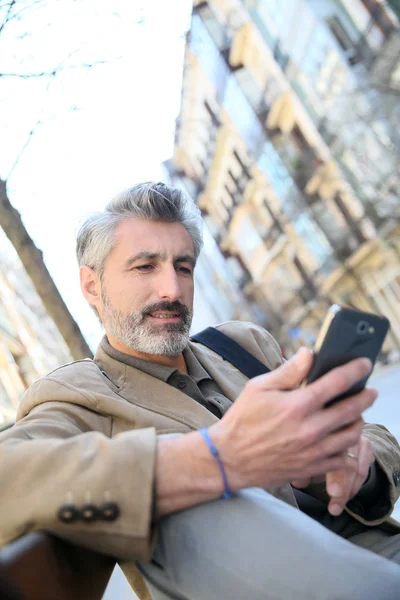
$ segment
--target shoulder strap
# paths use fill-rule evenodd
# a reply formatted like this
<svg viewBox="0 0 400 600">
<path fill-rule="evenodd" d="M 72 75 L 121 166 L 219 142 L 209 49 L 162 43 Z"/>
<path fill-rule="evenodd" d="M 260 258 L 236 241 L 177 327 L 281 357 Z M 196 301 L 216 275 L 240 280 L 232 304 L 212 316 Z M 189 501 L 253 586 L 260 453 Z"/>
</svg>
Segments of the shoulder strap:
<svg viewBox="0 0 400 600">
<path fill-rule="evenodd" d="M 191 336 L 192 341 L 201 343 L 219 354 L 238 369 L 245 375 L 250 378 L 267 373 L 271 370 L 261 362 L 244 348 L 231 338 L 220 331 L 213 327 L 209 327 L 199 333 Z"/>
</svg>

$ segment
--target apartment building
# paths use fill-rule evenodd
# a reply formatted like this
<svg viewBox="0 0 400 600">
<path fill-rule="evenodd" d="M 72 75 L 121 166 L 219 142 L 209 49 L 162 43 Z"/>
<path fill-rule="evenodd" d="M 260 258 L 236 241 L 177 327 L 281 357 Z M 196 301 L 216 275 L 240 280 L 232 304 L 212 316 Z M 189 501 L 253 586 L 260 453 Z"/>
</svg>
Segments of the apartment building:
<svg viewBox="0 0 400 600">
<path fill-rule="evenodd" d="M 385 3 L 356 0 L 326 1 L 301 0 L 214 0 L 194 2 L 191 27 L 186 46 L 181 108 L 177 124 L 174 157 L 168 169 L 174 182 L 184 186 L 196 199 L 227 268 L 229 281 L 239 290 L 235 317 L 242 318 L 241 307 L 269 329 L 289 353 L 303 343 L 312 343 L 328 306 L 336 302 L 388 315 L 393 325 L 385 350 L 393 353 L 400 348 L 400 257 L 399 198 L 394 180 L 388 191 L 381 185 L 394 175 L 399 154 L 386 116 L 378 112 L 374 121 L 351 119 L 355 104 L 373 111 L 376 94 L 384 94 L 376 80 L 367 80 L 387 44 L 387 39 L 398 32 L 398 17 Z M 369 161 L 361 161 L 363 152 Z"/>
</svg>

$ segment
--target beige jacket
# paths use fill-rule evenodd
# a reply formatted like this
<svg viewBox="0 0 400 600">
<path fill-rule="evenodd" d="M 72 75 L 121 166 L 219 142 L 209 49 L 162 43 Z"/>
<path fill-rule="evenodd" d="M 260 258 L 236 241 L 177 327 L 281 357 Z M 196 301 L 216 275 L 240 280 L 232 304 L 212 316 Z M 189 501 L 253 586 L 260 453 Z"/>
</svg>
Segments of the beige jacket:
<svg viewBox="0 0 400 600">
<path fill-rule="evenodd" d="M 36 382 L 27 390 L 20 404 L 16 426 L 0 435 L 0 478 L 2 485 L 0 500 L 0 546 L 32 530 L 46 530 L 73 542 L 117 558 L 131 583 L 139 591 L 132 561 L 150 559 L 155 537 L 151 522 L 155 456 L 157 435 L 173 432 L 189 432 L 215 423 L 216 417 L 194 400 L 177 389 L 134 368 L 109 357 L 100 347 L 94 361 L 86 359 L 62 366 Z M 274 339 L 260 327 L 240 321 L 221 324 L 219 329 L 234 339 L 270 368 L 274 369 L 282 363 L 281 351 Z M 398 497 L 400 478 L 400 449 L 392 435 L 382 426 L 365 425 L 365 434 L 372 442 L 376 458 L 389 479 L 391 510 Z M 219 355 L 197 343 L 191 343 L 191 347 L 200 362 L 228 398 L 234 402 L 248 379 Z M 80 508 L 87 503 L 100 507 L 109 502 L 116 504 L 120 515 L 112 520 L 99 519 L 89 522 L 81 519 L 69 524 L 60 520 L 60 509 L 67 504 Z M 292 488 L 289 484 L 268 490 L 281 499 L 297 507 Z M 372 525 L 382 523 L 400 532 L 400 526 L 389 518 L 390 513 Z"/>
</svg>

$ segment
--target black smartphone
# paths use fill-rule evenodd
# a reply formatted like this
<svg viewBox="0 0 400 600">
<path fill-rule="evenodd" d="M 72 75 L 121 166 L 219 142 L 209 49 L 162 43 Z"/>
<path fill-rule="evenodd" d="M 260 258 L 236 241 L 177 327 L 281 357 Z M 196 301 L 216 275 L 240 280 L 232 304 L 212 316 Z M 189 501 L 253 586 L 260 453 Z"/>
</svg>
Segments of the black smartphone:
<svg viewBox="0 0 400 600">
<path fill-rule="evenodd" d="M 315 355 L 313 365 L 303 385 L 311 383 L 334 368 L 342 365 L 356 358 L 364 357 L 369 358 L 374 366 L 390 326 L 389 320 L 385 317 L 348 308 L 333 305 L 329 310 L 322 326 L 314 347 Z M 326 406 L 330 406 L 337 401 L 359 392 L 364 388 L 369 377 L 369 375 L 353 385 L 347 392 L 332 399 Z"/>
</svg>

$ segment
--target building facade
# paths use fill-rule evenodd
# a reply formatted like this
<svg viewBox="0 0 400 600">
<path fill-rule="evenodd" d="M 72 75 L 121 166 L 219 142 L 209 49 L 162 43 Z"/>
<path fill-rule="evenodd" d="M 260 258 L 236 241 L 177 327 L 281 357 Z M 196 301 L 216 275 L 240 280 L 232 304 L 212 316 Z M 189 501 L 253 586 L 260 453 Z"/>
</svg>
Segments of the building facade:
<svg viewBox="0 0 400 600">
<path fill-rule="evenodd" d="M 61 364 L 72 360 L 64 341 L 55 325 L 46 312 L 30 280 L 7 240 L 0 229 L 0 391 L 0 430 L 6 428 L 14 422 L 15 416 L 19 401 L 25 389 L 41 376 Z"/>
<path fill-rule="evenodd" d="M 254 318 L 272 332 L 289 354 L 302 344 L 312 344 L 328 306 L 335 302 L 387 315 L 393 325 L 384 350 L 395 354 L 400 348 L 400 205 L 396 179 L 399 154 L 390 124 L 391 112 L 375 112 L 377 97 L 390 98 L 370 75 L 391 36 L 397 36 L 399 23 L 393 10 L 377 1 L 345 0 L 318 1 L 306 0 L 212 0 L 194 2 L 191 27 L 186 46 L 181 108 L 177 125 L 174 157 L 169 169 L 173 182 L 179 182 L 195 197 L 228 271 L 228 280 L 239 290 L 234 302 L 236 318 L 249 318 Z M 374 120 L 355 118 L 354 105 L 374 115 Z"/>
</svg>

